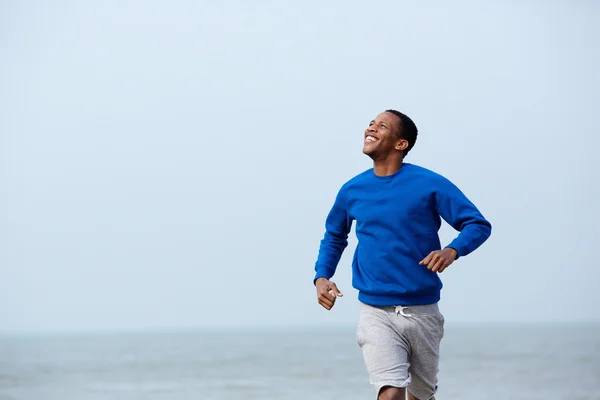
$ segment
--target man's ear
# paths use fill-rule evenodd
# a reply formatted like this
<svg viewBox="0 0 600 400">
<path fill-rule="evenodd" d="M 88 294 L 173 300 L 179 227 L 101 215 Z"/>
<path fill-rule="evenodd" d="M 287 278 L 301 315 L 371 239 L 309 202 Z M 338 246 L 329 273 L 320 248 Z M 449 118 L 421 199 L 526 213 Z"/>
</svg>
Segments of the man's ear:
<svg viewBox="0 0 600 400">
<path fill-rule="evenodd" d="M 396 142 L 395 149 L 399 151 L 403 151 L 407 148 L 409 144 L 407 140 L 403 139 L 400 139 Z"/>
</svg>

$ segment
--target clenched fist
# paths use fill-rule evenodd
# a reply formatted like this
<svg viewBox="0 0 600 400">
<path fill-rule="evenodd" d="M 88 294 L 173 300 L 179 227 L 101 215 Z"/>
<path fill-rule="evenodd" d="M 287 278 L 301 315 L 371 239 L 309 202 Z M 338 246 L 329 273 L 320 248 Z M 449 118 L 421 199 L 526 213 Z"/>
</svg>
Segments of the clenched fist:
<svg viewBox="0 0 600 400">
<path fill-rule="evenodd" d="M 318 278 L 315 283 L 316 287 L 317 295 L 319 304 L 322 305 L 325 309 L 330 310 L 334 305 L 337 297 L 342 297 L 343 295 L 338 289 L 335 283 L 325 278 Z"/>
</svg>

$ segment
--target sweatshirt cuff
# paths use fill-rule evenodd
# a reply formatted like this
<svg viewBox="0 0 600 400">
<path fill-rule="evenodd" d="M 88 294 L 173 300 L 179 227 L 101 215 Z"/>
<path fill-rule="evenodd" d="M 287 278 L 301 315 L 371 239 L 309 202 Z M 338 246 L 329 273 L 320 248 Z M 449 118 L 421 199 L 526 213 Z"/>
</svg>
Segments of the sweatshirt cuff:
<svg viewBox="0 0 600 400">
<path fill-rule="evenodd" d="M 459 243 L 456 243 L 456 241 L 457 240 L 453 241 L 444 248 L 450 248 L 454 249 L 457 253 L 456 260 L 463 256 L 464 254 L 463 250 Z"/>
<path fill-rule="evenodd" d="M 316 280 L 320 278 L 324 278 L 330 280 L 334 273 L 327 268 L 319 268 L 318 270 L 317 268 L 316 274 L 313 280 L 313 284 L 316 284 Z"/>
</svg>

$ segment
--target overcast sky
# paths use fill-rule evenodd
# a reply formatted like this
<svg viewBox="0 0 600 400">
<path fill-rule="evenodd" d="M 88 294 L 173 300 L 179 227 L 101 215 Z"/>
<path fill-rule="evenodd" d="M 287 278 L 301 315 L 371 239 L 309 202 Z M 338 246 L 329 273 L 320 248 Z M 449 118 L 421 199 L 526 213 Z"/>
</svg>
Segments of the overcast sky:
<svg viewBox="0 0 600 400">
<path fill-rule="evenodd" d="M 351 286 L 351 258 L 357 241 L 353 235 L 334 279 L 345 295 L 329 313 L 317 304 L 312 278 L 325 218 L 342 183 L 372 165 L 361 152 L 363 132 L 369 121 L 386 108 L 397 108 L 413 118 L 421 133 L 407 160 L 443 174 L 459 186 L 493 224 L 493 236 L 477 251 L 444 271 L 441 308 L 448 322 L 482 322 L 600 320 L 598 246 L 600 169 L 592 156 L 599 149 L 598 112 L 600 101 L 600 3 L 594 1 L 506 2 L 356 2 L 178 1 L 1 1 L 0 9 L 0 332 L 168 328 L 234 325 L 322 325 L 355 324 L 358 310 L 357 293 Z M 445 225 L 441 234 L 445 244 L 457 234 Z"/>
</svg>

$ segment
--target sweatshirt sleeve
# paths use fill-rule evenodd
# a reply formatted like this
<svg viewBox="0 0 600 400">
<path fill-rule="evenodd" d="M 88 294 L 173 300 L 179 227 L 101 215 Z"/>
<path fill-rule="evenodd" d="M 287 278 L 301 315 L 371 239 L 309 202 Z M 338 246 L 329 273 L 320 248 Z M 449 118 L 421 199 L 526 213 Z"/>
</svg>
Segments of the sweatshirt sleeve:
<svg viewBox="0 0 600 400">
<path fill-rule="evenodd" d="M 437 212 L 442 218 L 456 230 L 460 232 L 458 236 L 449 244 L 445 247 L 453 248 L 458 252 L 458 257 L 465 256 L 472 252 L 480 246 L 488 239 L 491 234 L 491 225 L 484 217 L 477 208 L 453 183 L 443 177 L 435 194 Z"/>
<path fill-rule="evenodd" d="M 326 219 L 325 228 L 326 228 L 324 236 L 321 241 L 317 260 L 315 266 L 315 270 L 316 274 L 314 278 L 313 283 L 319 278 L 323 277 L 329 280 L 334 274 L 343 252 L 348 244 L 347 238 L 352 226 L 352 220 L 349 216 L 348 211 L 348 207 L 347 194 L 343 186 L 336 196 L 334 204 L 329 213 Z"/>
</svg>

